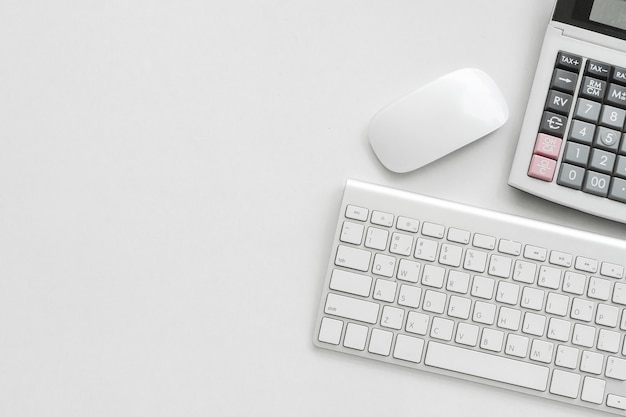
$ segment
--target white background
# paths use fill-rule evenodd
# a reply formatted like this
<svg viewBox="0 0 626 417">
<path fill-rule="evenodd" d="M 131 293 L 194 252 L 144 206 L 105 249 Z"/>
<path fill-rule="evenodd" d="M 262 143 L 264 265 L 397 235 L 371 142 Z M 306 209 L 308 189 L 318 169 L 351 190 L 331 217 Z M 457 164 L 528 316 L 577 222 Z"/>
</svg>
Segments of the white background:
<svg viewBox="0 0 626 417">
<path fill-rule="evenodd" d="M 554 4 L 549 0 L 349 1 L 128 1 L 1 1 L 0 8 L 0 416 L 302 416 L 347 415 L 370 416 L 528 415 L 589 416 L 591 412 L 502 390 L 317 349 L 310 342 L 344 181 L 349 177 L 622 237 L 626 227 L 560 207 L 510 188 L 506 183 L 544 32 Z M 390 101 L 449 71 L 468 66 L 486 70 L 500 86 L 510 106 L 510 120 L 501 130 L 412 174 L 391 174 L 378 163 L 367 142 L 366 131 L 371 116 Z"/>
</svg>

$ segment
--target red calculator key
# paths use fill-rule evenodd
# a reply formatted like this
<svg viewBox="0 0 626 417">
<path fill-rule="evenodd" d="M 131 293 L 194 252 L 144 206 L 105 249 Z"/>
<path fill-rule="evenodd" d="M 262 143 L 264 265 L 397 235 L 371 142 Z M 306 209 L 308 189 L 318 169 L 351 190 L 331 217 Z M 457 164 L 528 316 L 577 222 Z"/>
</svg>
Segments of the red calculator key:
<svg viewBox="0 0 626 417">
<path fill-rule="evenodd" d="M 528 173 L 528 176 L 539 179 L 544 181 L 551 182 L 554 176 L 556 166 L 556 162 L 555 160 L 538 155 L 534 154 L 532 158 Z"/>
<path fill-rule="evenodd" d="M 537 137 L 534 150 L 534 154 L 543 156 L 552 159 L 557 160 L 559 155 L 562 142 L 562 139 L 552 136 L 546 134 L 540 133 Z"/>
</svg>

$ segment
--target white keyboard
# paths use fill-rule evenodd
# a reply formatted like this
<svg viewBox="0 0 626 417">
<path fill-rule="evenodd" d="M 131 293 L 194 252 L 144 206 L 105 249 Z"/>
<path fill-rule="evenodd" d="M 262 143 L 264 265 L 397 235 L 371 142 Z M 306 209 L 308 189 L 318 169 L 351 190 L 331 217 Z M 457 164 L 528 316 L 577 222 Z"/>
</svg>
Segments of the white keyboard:
<svg viewBox="0 0 626 417">
<path fill-rule="evenodd" d="M 625 277 L 626 241 L 620 240 L 383 187 L 349 180 L 346 186 L 314 333 L 314 344 L 319 347 L 435 373 L 453 376 L 620 415 L 626 415 L 626 283 Z"/>
</svg>

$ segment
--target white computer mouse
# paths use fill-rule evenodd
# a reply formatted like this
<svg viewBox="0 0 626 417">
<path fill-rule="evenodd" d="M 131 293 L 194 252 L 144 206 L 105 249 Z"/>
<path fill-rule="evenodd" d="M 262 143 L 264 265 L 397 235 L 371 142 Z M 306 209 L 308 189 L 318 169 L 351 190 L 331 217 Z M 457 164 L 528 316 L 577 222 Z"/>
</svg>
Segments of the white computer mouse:
<svg viewBox="0 0 626 417">
<path fill-rule="evenodd" d="M 476 140 L 501 127 L 509 117 L 508 107 L 501 92 L 493 80 L 483 71 L 471 67 L 452 72 L 437 79 L 381 109 L 371 120 L 368 133 L 371 146 L 381 163 L 390 170 L 397 173 L 405 173 L 417 169 L 446 155 L 467 144 Z"/>
</svg>

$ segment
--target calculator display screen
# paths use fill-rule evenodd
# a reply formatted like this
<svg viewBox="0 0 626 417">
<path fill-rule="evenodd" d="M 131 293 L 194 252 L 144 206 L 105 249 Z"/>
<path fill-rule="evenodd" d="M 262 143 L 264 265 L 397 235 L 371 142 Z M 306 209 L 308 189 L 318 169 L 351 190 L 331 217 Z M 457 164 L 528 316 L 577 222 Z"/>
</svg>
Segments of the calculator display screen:
<svg viewBox="0 0 626 417">
<path fill-rule="evenodd" d="M 624 30 L 626 30 L 626 0 L 594 0 L 589 17 L 589 20 Z"/>
<path fill-rule="evenodd" d="M 554 10 L 553 20 L 596 32 L 616 38 L 626 40 L 626 0 L 557 0 L 556 6 Z"/>
</svg>

